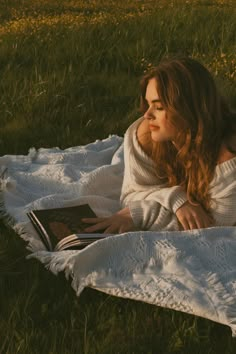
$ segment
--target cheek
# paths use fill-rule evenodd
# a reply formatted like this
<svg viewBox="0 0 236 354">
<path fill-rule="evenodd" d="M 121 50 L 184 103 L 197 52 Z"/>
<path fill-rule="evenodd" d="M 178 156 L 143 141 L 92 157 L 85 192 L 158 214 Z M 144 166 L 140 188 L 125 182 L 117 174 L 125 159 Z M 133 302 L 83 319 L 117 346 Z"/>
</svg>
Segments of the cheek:
<svg viewBox="0 0 236 354">
<path fill-rule="evenodd" d="M 157 110 L 157 118 L 161 125 L 167 126 L 165 125 L 169 124 L 169 122 L 167 118 L 166 112 L 164 111 L 158 112 Z"/>
<path fill-rule="evenodd" d="M 173 136 L 173 137 L 177 135 L 177 127 L 172 124 L 169 120 L 166 120 L 166 126 L 165 124 L 167 131 L 168 129 L 169 134 Z"/>
</svg>

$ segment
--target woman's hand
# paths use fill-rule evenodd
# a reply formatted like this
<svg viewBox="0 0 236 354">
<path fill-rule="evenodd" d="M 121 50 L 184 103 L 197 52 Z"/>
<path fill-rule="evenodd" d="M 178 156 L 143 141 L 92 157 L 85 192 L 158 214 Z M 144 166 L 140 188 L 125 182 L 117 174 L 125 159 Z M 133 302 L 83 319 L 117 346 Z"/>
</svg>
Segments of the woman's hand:
<svg viewBox="0 0 236 354">
<path fill-rule="evenodd" d="M 130 231 L 134 231 L 136 229 L 131 216 L 130 211 L 128 207 L 126 207 L 115 214 L 109 217 L 99 218 L 83 218 L 82 221 L 89 224 L 94 224 L 94 225 L 86 228 L 85 231 L 89 233 L 90 232 L 95 232 L 101 230 L 106 230 L 102 232 L 106 233 L 104 234 L 122 233 Z"/>
<path fill-rule="evenodd" d="M 176 216 L 178 220 L 185 231 L 186 230 L 204 228 L 210 227 L 214 225 L 214 221 L 212 217 L 206 212 L 200 204 L 196 205 L 192 205 L 187 200 L 176 212 Z"/>
</svg>

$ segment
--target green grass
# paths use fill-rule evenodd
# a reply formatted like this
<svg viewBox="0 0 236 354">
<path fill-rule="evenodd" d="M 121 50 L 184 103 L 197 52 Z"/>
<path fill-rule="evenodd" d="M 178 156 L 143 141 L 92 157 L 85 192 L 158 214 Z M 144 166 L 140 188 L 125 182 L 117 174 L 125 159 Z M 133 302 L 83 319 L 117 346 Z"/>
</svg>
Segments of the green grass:
<svg viewBox="0 0 236 354">
<path fill-rule="evenodd" d="M 66 147 L 85 144 L 99 138 L 106 138 L 110 133 L 123 135 L 130 122 L 138 117 L 139 91 L 139 81 L 146 68 L 156 64 L 163 55 L 178 53 L 188 54 L 203 62 L 215 76 L 221 90 L 236 107 L 236 52 L 234 36 L 236 29 L 234 1 L 167 1 L 104 0 L 100 1 L 10 0 L 0 2 L 0 155 L 26 153 L 30 147 Z M 25 260 L 25 243 L 1 223 L 0 252 L 0 353 L 14 354 L 49 353 L 54 354 L 89 353 L 235 353 L 236 345 L 229 328 L 204 319 L 138 302 L 116 298 L 87 288 L 78 299 L 62 273 L 56 278 L 35 260 Z"/>
</svg>

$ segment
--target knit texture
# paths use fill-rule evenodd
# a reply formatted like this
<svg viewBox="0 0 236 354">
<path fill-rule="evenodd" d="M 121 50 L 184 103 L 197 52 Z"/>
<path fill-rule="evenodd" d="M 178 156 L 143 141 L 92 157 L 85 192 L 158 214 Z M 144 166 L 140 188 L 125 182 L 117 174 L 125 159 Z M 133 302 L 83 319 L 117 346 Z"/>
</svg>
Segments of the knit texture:
<svg viewBox="0 0 236 354">
<path fill-rule="evenodd" d="M 137 140 L 137 128 L 143 118 L 140 118 L 132 124 L 126 132 L 124 141 L 125 167 L 124 179 L 122 188 L 121 201 L 123 206 L 129 206 L 132 217 L 136 226 L 145 230 L 179 230 L 179 225 L 175 213 L 187 200 L 186 192 L 180 186 L 166 187 L 162 180 L 157 177 L 156 168 L 152 160 L 142 149 Z M 210 186 L 211 205 L 210 210 L 217 226 L 228 226 L 236 224 L 236 157 L 221 164 L 216 167 L 215 174 Z"/>
<path fill-rule="evenodd" d="M 113 236 L 98 241 L 81 251 L 68 251 L 53 253 L 39 252 L 32 255 L 42 261 L 50 270 L 56 274 L 61 270 L 73 279 L 72 285 L 78 296 L 85 287 L 90 287 L 115 296 L 137 300 L 199 316 L 230 326 L 232 330 L 232 335 L 236 336 L 236 227 L 222 228 L 218 227 L 201 230 L 170 232 L 152 232 L 148 231 L 127 233 L 117 236 Z"/>
<path fill-rule="evenodd" d="M 73 279 L 72 284 L 78 296 L 85 287 L 91 287 L 112 295 L 141 301 L 204 317 L 231 327 L 233 335 L 236 335 L 236 227 L 221 227 L 190 231 L 153 232 L 149 231 L 138 231 L 112 236 L 94 243 L 81 251 L 47 252 L 26 216 L 26 212 L 36 209 L 70 206 L 78 204 L 89 203 L 98 216 L 111 215 L 120 209 L 119 199 L 121 191 L 124 169 L 123 138 L 112 136 L 104 140 L 64 150 L 57 149 L 32 149 L 27 156 L 5 156 L 0 158 L 1 180 L 2 213 L 14 228 L 28 243 L 28 248 L 33 252 L 30 257 L 36 257 L 55 274 L 62 271 Z M 219 169 L 217 177 L 223 179 L 224 170 Z"/>
</svg>

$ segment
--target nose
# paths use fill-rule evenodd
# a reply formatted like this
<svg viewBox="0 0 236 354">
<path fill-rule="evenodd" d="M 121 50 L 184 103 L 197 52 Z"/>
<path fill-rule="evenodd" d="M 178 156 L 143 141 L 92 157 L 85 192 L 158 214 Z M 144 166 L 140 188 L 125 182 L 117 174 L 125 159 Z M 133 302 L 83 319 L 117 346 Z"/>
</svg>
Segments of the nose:
<svg viewBox="0 0 236 354">
<path fill-rule="evenodd" d="M 153 111 L 151 107 L 149 107 L 146 112 L 145 112 L 143 117 L 148 120 L 152 120 L 156 118 L 155 117 L 153 114 Z"/>
</svg>

